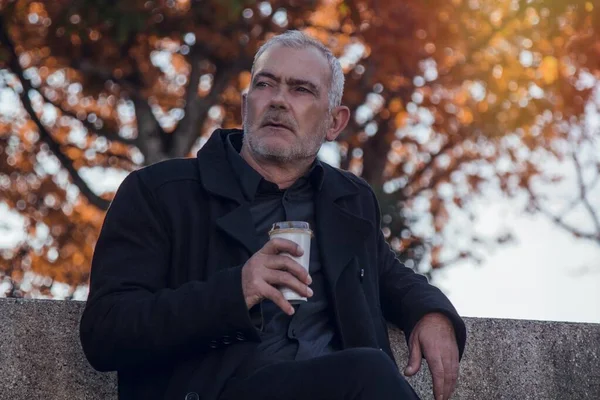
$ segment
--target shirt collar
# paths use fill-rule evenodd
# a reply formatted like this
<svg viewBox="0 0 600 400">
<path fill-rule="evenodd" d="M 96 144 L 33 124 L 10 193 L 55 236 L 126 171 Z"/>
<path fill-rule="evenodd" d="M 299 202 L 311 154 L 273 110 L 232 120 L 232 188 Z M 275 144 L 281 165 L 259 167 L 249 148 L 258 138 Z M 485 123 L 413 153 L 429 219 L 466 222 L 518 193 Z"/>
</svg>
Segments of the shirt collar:
<svg viewBox="0 0 600 400">
<path fill-rule="evenodd" d="M 253 200 L 255 196 L 261 181 L 268 182 L 244 160 L 240 153 L 242 145 L 243 132 L 235 132 L 228 135 L 226 140 L 227 154 L 228 159 L 239 180 L 244 195 L 248 201 Z M 315 191 L 320 191 L 322 187 L 324 178 L 324 169 L 320 160 L 317 157 L 306 174 L 304 176 L 308 178 L 312 186 Z"/>
</svg>

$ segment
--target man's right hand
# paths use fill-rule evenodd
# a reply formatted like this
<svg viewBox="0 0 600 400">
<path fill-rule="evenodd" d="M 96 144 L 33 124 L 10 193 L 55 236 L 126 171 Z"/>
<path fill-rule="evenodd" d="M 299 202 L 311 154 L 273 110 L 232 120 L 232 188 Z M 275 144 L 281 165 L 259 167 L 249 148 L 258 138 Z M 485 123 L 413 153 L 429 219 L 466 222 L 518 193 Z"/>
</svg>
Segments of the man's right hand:
<svg viewBox="0 0 600 400">
<path fill-rule="evenodd" d="M 299 258 L 303 253 L 302 248 L 290 240 L 275 238 L 267 242 L 264 247 L 252 256 L 245 264 L 242 269 L 242 289 L 248 309 L 265 299 L 270 299 L 282 309 L 288 315 L 294 314 L 295 310 L 276 287 L 281 286 L 286 286 L 304 296 L 311 297 L 313 293 L 308 286 L 313 282 L 308 273 L 301 265 L 291 258 L 280 253 L 286 253 Z"/>
</svg>

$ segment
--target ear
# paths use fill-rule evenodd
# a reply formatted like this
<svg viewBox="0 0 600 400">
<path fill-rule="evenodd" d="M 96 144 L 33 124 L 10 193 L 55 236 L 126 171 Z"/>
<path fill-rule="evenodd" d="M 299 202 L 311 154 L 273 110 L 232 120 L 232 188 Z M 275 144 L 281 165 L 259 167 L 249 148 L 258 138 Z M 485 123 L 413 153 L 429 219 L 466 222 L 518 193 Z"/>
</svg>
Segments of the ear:
<svg viewBox="0 0 600 400">
<path fill-rule="evenodd" d="M 350 111 L 348 107 L 344 106 L 338 106 L 333 109 L 331 113 L 332 124 L 327 131 L 326 138 L 327 141 L 334 141 L 348 124 L 350 117 Z"/>
<path fill-rule="evenodd" d="M 242 125 L 246 124 L 245 123 L 245 119 L 247 104 L 247 95 L 246 93 L 242 93 L 242 105 L 241 109 Z"/>
</svg>

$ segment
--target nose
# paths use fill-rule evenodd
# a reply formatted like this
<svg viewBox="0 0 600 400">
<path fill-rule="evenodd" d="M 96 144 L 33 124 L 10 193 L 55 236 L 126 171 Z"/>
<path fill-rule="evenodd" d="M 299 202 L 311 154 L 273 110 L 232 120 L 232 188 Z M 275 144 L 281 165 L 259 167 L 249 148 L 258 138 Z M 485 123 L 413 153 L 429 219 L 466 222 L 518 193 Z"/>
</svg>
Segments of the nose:
<svg viewBox="0 0 600 400">
<path fill-rule="evenodd" d="M 284 91 L 282 88 L 280 88 L 274 92 L 269 105 L 271 109 L 287 109 L 288 107 L 287 99 L 286 99 Z"/>
</svg>

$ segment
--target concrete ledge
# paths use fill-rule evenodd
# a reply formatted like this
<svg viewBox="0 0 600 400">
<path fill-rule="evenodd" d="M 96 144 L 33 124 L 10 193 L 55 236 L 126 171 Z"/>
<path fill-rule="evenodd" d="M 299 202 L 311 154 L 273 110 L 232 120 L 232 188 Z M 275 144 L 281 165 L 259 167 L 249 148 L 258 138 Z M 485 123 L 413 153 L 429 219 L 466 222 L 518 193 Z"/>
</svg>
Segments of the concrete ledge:
<svg viewBox="0 0 600 400">
<path fill-rule="evenodd" d="M 461 367 L 461 376 L 458 388 L 453 398 L 462 400 L 499 399 L 585 399 L 600 400 L 600 324 L 590 324 L 466 318 L 468 333 L 468 343 Z M 85 303 L 41 300 L 0 299 L 0 399 L 23 400 L 38 398 L 49 400 L 116 400 L 116 375 L 112 373 L 98 373 L 89 366 L 82 352 L 78 337 L 78 322 Z M 430 375 L 424 363 L 421 372 L 409 380 L 423 399 L 432 398 Z M 396 356 L 403 367 L 406 359 L 406 346 L 401 332 L 390 328 L 391 338 Z"/>
</svg>

